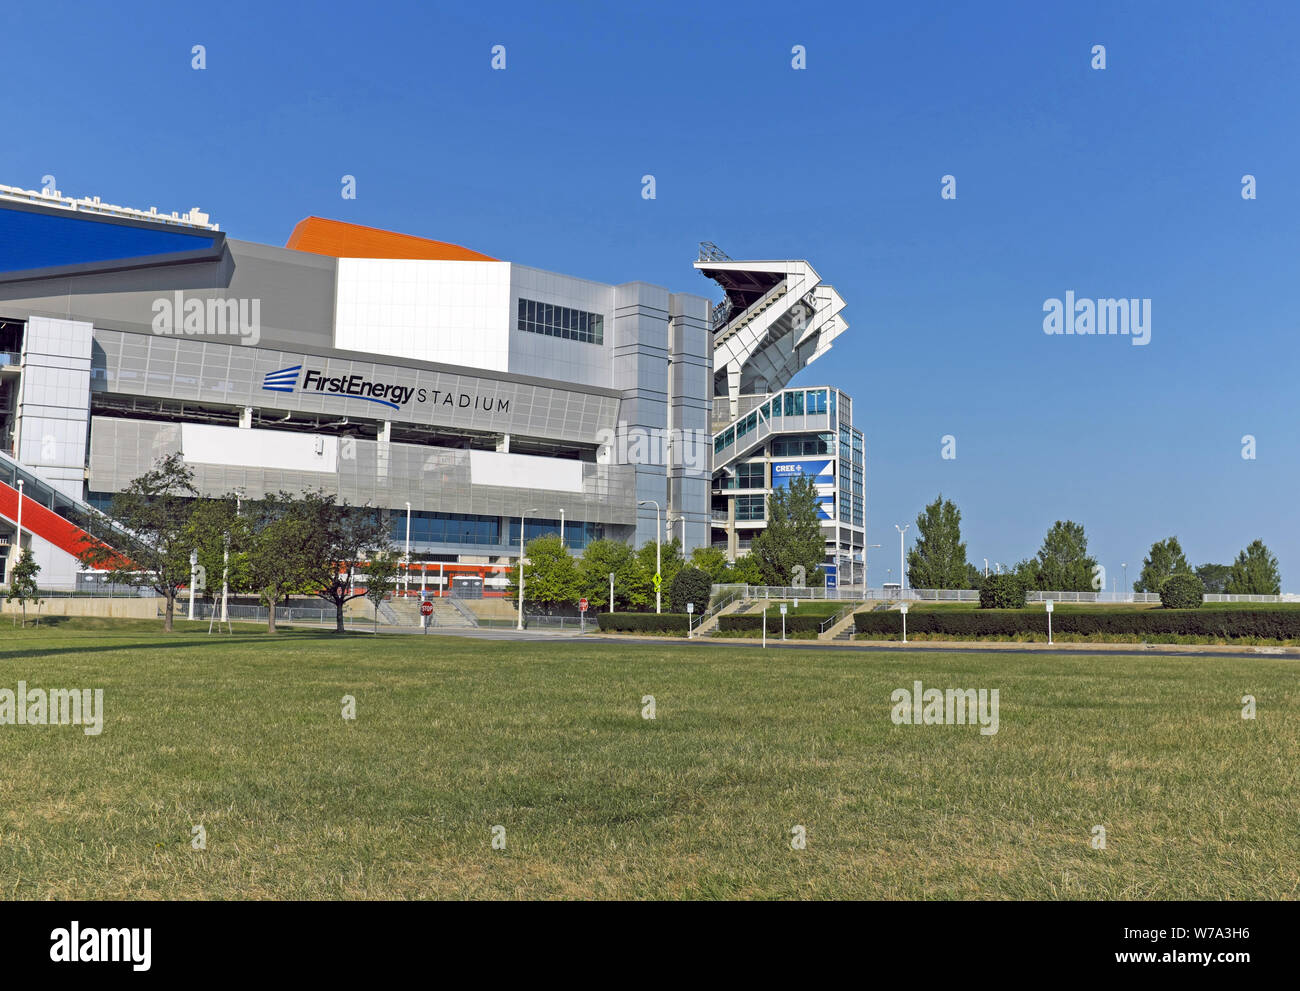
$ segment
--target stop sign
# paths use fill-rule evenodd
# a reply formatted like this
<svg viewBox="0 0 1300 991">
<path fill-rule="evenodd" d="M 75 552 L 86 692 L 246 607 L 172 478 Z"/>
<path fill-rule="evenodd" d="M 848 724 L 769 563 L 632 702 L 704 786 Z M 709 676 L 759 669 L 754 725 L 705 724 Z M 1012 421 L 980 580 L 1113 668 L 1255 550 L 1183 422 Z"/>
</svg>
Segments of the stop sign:
<svg viewBox="0 0 1300 991">
<path fill-rule="evenodd" d="M 580 613 L 581 612 L 585 613 L 588 609 L 589 604 L 587 598 L 581 598 L 579 604 Z"/>
<path fill-rule="evenodd" d="M 420 607 L 420 612 L 422 616 L 430 616 L 433 612 L 433 602 L 426 600 L 421 602 Z"/>
</svg>

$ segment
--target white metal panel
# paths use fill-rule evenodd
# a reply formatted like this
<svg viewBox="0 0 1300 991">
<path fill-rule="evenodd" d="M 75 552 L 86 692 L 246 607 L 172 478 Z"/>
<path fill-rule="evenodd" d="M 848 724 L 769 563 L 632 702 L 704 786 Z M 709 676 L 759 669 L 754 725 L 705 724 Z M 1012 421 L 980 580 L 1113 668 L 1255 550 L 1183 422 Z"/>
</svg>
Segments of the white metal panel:
<svg viewBox="0 0 1300 991">
<path fill-rule="evenodd" d="M 186 462 L 225 466 L 270 468 L 328 473 L 336 473 L 338 465 L 338 437 L 295 432 L 228 427 L 191 423 L 181 423 L 181 438 L 183 457 Z"/>
<path fill-rule="evenodd" d="M 472 484 L 501 486 L 514 488 L 545 489 L 577 493 L 582 491 L 582 463 L 574 460 L 473 450 L 470 454 Z"/>
</svg>

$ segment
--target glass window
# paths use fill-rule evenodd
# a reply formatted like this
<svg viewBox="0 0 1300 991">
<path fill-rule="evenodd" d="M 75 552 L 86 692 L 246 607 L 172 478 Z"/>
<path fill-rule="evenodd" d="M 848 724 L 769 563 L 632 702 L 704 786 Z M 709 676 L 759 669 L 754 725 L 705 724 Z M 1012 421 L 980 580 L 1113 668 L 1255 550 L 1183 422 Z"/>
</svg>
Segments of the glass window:
<svg viewBox="0 0 1300 991">
<path fill-rule="evenodd" d="M 603 344 L 603 315 L 521 298 L 519 302 L 518 328 L 527 332 L 595 344 Z"/>
</svg>

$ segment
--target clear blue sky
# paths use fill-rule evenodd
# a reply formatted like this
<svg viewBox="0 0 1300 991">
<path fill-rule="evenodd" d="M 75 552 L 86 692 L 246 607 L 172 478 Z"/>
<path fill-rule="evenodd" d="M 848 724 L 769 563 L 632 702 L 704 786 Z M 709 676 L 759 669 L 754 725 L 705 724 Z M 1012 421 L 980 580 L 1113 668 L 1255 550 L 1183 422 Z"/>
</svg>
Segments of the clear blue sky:
<svg viewBox="0 0 1300 991">
<path fill-rule="evenodd" d="M 844 296 L 850 330 L 796 382 L 834 384 L 853 394 L 868 448 L 868 530 L 876 576 L 898 561 L 895 528 L 941 491 L 958 502 L 972 562 L 1032 556 L 1054 519 L 1084 522 L 1092 551 L 1112 574 L 1127 560 L 1131 581 L 1151 541 L 1176 533 L 1193 563 L 1226 561 L 1259 536 L 1281 559 L 1284 589 L 1300 590 L 1296 279 L 1300 236 L 1299 13 L 1294 4 L 1126 3 L 1054 4 L 529 4 L 249 3 L 14 6 L 7 11 L 0 79 L 7 95 L 0 182 L 34 189 L 49 172 L 64 192 L 168 210 L 200 205 L 234 237 L 281 245 L 300 217 L 316 214 L 455 241 L 504 259 L 609 282 L 638 279 L 712 296 L 715 287 L 691 270 L 698 240 L 713 240 L 735 258 L 807 258 Z M 1152 341 L 1043 335 L 1043 301 L 1066 294 L 1152 298 Z M 507 45 L 507 70 L 489 69 L 492 45 Z M 357 176 L 358 199 L 340 199 L 341 175 Z M 1258 200 L 1241 199 L 1241 176 L 1257 176 Z M 657 200 L 641 199 L 640 176 L 656 175 Z M 957 200 L 939 198 L 942 175 L 957 177 Z M 193 44 L 206 45 L 207 70 L 190 69 Z M 1107 69 L 1090 69 L 1092 45 L 1106 45 Z M 957 459 L 940 459 L 942 435 L 957 437 Z M 1257 460 L 1241 459 L 1242 435 L 1257 437 Z M 807 70 L 790 68 L 794 44 L 807 46 Z"/>
</svg>

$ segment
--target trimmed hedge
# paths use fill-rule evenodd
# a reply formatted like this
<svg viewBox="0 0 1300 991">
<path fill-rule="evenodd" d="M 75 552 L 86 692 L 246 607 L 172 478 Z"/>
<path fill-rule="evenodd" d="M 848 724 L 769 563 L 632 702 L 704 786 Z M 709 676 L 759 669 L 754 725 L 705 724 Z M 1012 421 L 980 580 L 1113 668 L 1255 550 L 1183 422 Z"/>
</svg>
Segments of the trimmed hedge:
<svg viewBox="0 0 1300 991">
<path fill-rule="evenodd" d="M 1286 640 L 1300 638 L 1300 610 L 1260 609 L 1205 610 L 1187 609 L 1109 610 L 1099 608 L 1053 614 L 1053 634 L 1176 635 L 1221 639 L 1250 638 Z M 1026 633 L 1048 633 L 1045 610 L 954 610 L 910 611 L 907 618 L 907 633 L 1010 637 Z M 858 634 L 901 635 L 902 617 L 896 610 L 855 613 L 855 629 Z"/>
<path fill-rule="evenodd" d="M 718 628 L 720 632 L 750 632 L 757 636 L 761 636 L 764 617 L 760 614 L 723 615 L 719 619 Z M 821 625 L 830 617 L 825 615 L 816 615 L 804 616 L 787 613 L 785 620 L 785 629 L 787 633 L 820 633 Z M 782 628 L 780 614 L 769 611 L 767 618 L 767 632 L 770 637 L 774 631 L 778 637 Z"/>
<path fill-rule="evenodd" d="M 1159 591 L 1162 607 L 1169 609 L 1192 609 L 1201 607 L 1204 596 L 1204 586 L 1202 580 L 1194 573 L 1177 573 L 1165 579 L 1160 586 Z"/>
<path fill-rule="evenodd" d="M 688 632 L 688 613 L 676 613 L 602 612 L 597 614 L 600 631 L 618 633 L 664 633 L 679 634 L 685 636 Z"/>
</svg>

